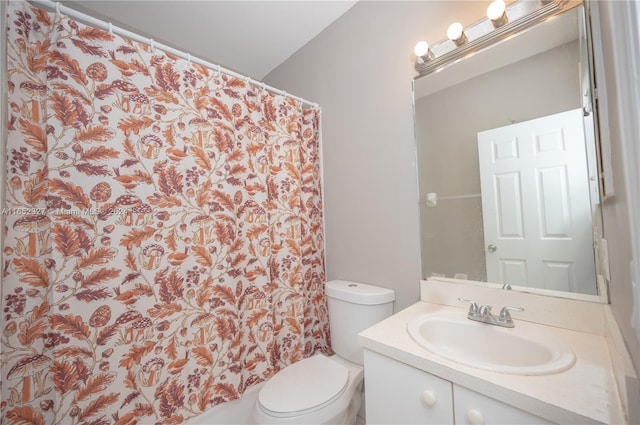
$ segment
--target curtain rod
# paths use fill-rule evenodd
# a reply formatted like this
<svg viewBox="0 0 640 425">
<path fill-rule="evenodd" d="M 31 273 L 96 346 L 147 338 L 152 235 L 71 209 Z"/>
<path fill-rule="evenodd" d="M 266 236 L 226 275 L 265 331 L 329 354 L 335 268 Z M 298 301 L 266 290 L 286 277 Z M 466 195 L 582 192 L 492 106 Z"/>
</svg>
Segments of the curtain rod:
<svg viewBox="0 0 640 425">
<path fill-rule="evenodd" d="M 266 84 L 230 70 L 197 57 L 192 56 L 188 53 L 154 41 L 154 40 L 114 25 L 110 22 L 104 21 L 71 8 L 51 0 L 27 0 L 37 6 L 44 7 L 59 14 L 61 13 L 75 19 L 80 20 L 90 25 L 109 32 L 113 34 L 117 34 L 135 41 L 150 45 L 152 49 L 157 48 L 173 55 L 216 71 L 247 81 L 247 82 L 270 92 L 294 99 L 312 107 L 319 108 L 319 104 L 296 96 Z"/>
</svg>

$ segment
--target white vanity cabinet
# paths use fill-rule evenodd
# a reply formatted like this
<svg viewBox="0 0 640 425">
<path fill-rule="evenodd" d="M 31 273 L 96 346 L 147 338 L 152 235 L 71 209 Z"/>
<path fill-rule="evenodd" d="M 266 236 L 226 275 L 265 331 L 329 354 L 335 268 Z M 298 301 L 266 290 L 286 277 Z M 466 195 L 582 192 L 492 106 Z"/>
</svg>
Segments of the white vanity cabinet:
<svg viewBox="0 0 640 425">
<path fill-rule="evenodd" d="M 450 382 L 367 349 L 364 354 L 366 419 L 367 424 L 461 424 L 469 425 L 512 424 L 548 424 L 552 423 L 539 417 L 454 384 Z"/>
<path fill-rule="evenodd" d="M 452 383 L 369 350 L 364 350 L 365 394 L 366 420 L 367 424 L 410 424 L 414 423 L 433 424 L 453 424 L 453 408 Z"/>
<path fill-rule="evenodd" d="M 454 384 L 453 393 L 455 401 L 455 424 L 463 425 L 502 424 L 509 425 L 513 424 L 524 425 L 545 425 L 553 423 L 544 419 L 473 391 L 463 387 Z"/>
</svg>

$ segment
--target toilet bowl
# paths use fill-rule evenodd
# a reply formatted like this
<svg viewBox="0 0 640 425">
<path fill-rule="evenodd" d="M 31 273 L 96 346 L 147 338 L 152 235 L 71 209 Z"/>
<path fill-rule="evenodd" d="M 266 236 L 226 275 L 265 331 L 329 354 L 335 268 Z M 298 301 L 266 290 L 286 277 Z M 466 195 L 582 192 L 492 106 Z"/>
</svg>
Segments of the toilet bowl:
<svg viewBox="0 0 640 425">
<path fill-rule="evenodd" d="M 322 354 L 317 354 L 288 366 L 280 371 L 264 384 L 259 393 L 254 412 L 254 418 L 257 424 L 354 424 L 360 407 L 362 398 L 363 366 L 362 349 L 357 342 L 357 334 L 392 314 L 394 294 L 391 290 L 358 283 L 343 281 L 331 281 L 326 284 L 332 345 L 335 354 L 329 357 Z"/>
<path fill-rule="evenodd" d="M 284 369 L 267 382 L 260 391 L 256 407 L 255 418 L 258 424 L 353 424 L 360 408 L 363 371 L 363 367 L 345 360 L 335 355 L 330 357 L 320 354 L 300 361 Z"/>
</svg>

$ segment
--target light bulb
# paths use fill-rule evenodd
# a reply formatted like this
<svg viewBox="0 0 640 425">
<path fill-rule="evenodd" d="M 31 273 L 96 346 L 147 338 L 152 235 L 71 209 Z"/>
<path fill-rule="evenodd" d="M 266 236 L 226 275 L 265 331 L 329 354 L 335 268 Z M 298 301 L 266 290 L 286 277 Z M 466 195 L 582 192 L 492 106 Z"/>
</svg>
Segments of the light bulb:
<svg viewBox="0 0 640 425">
<path fill-rule="evenodd" d="M 487 9 L 487 17 L 492 20 L 496 20 L 500 18 L 503 14 L 505 11 L 505 4 L 503 0 L 496 0 L 491 3 Z"/>
<path fill-rule="evenodd" d="M 505 24 L 509 21 L 505 12 L 506 6 L 503 0 L 494 0 L 487 9 L 487 17 L 491 20 L 494 27 L 496 28 Z"/>
<path fill-rule="evenodd" d="M 414 48 L 414 52 L 416 56 L 421 57 L 425 56 L 428 52 L 429 51 L 429 47 L 428 43 L 424 41 L 421 41 L 416 44 Z"/>
<path fill-rule="evenodd" d="M 454 41 L 460 38 L 463 32 L 463 28 L 461 24 L 457 22 L 450 25 L 447 31 L 447 35 L 450 40 Z"/>
<path fill-rule="evenodd" d="M 447 31 L 447 35 L 450 40 L 457 46 L 459 46 L 463 44 L 467 41 L 467 37 L 464 33 L 462 24 L 457 22 L 450 25 Z"/>
</svg>

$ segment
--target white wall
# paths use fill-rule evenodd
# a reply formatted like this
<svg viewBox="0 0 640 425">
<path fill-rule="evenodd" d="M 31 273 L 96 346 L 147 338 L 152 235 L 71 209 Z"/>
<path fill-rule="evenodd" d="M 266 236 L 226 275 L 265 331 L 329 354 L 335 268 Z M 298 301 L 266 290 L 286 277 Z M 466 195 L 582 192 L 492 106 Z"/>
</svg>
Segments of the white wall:
<svg viewBox="0 0 640 425">
<path fill-rule="evenodd" d="M 433 43 L 445 37 L 448 24 L 457 20 L 466 26 L 484 16 L 487 3 L 479 1 L 458 2 L 454 1 L 366 1 L 362 0 L 319 35 L 266 77 L 267 83 L 317 102 L 322 106 L 322 118 L 327 257 L 328 278 L 353 280 L 393 288 L 396 292 L 396 311 L 417 301 L 419 297 L 420 263 L 419 220 L 412 105 L 413 45 L 423 39 Z"/>
<path fill-rule="evenodd" d="M 599 74 L 599 84 L 607 90 L 599 101 L 608 124 L 602 128 L 603 142 L 609 146 L 614 192 L 603 204 L 604 234 L 608 241 L 611 278 L 609 285 L 610 300 L 613 312 L 633 361 L 636 371 L 640 373 L 640 257 L 640 221 L 639 217 L 640 201 L 640 124 L 638 120 L 640 113 L 640 41 L 640 5 L 633 2 L 598 2 L 602 31 L 602 45 L 595 44 L 605 72 Z"/>
</svg>

